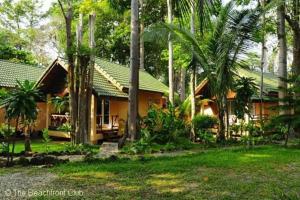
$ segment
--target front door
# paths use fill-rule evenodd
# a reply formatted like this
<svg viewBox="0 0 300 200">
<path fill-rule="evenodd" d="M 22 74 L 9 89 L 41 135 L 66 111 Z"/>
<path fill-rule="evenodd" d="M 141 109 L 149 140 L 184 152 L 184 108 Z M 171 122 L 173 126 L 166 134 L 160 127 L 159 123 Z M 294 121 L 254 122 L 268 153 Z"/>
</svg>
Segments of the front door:
<svg viewBox="0 0 300 200">
<path fill-rule="evenodd" d="M 105 127 L 109 127 L 110 121 L 110 103 L 109 99 L 104 99 L 98 98 L 97 103 L 97 126 Z"/>
</svg>

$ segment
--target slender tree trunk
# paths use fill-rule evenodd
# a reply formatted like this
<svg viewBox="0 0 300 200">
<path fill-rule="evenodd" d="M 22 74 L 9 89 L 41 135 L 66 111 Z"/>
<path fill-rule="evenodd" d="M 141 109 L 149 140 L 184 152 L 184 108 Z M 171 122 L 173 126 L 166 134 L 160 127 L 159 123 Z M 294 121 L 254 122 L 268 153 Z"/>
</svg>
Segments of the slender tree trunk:
<svg viewBox="0 0 300 200">
<path fill-rule="evenodd" d="M 131 138 L 131 140 L 135 140 L 137 136 L 137 128 L 138 106 L 138 84 L 139 62 L 139 13 L 138 0 L 131 0 L 131 33 L 130 54 L 130 71 L 129 92 L 129 107 L 128 126 L 129 134 Z"/>
<path fill-rule="evenodd" d="M 76 37 L 77 43 L 77 54 L 76 65 L 77 69 L 79 69 L 80 74 L 75 74 L 77 75 L 79 79 L 79 83 L 78 88 L 79 86 L 78 106 L 77 117 L 78 121 L 78 125 L 76 128 L 76 134 L 78 138 L 77 143 L 77 144 L 81 143 L 85 143 L 85 141 L 87 133 L 86 127 L 87 129 L 86 122 L 86 112 L 87 108 L 86 101 L 85 85 L 86 81 L 86 71 L 87 67 L 86 56 L 81 52 L 80 51 L 82 45 L 83 29 L 83 17 L 81 13 L 79 16 L 79 21 L 77 27 Z"/>
<path fill-rule="evenodd" d="M 264 82 L 264 69 L 266 64 L 265 62 L 266 58 L 265 60 L 266 55 L 265 55 L 267 46 L 266 48 L 265 33 L 265 11 L 263 11 L 262 18 L 262 41 L 261 58 L 261 72 L 260 89 L 260 119 L 261 127 L 263 124 L 263 100 Z M 264 0 L 262 0 L 261 3 L 262 8 L 264 9 L 265 5 L 265 4 Z"/>
<path fill-rule="evenodd" d="M 91 110 L 92 96 L 92 92 L 94 75 L 95 55 L 94 49 L 95 47 L 95 40 L 94 36 L 95 30 L 95 20 L 96 16 L 94 12 L 93 14 L 89 15 L 89 46 L 91 51 L 90 58 L 90 62 L 88 71 L 88 75 L 87 80 L 88 78 L 87 85 L 87 114 L 86 118 L 87 124 L 87 134 L 86 139 L 87 143 L 90 143 L 91 139 L 90 137 L 91 135 L 91 128 L 92 124 L 91 117 Z"/>
<path fill-rule="evenodd" d="M 180 78 L 180 99 L 182 103 L 185 99 L 185 95 L 186 91 L 185 87 L 186 77 L 186 70 L 182 65 L 181 69 Z"/>
<path fill-rule="evenodd" d="M 144 10 L 143 3 L 144 5 L 144 0 L 139 0 L 140 8 L 140 69 L 143 69 L 144 71 L 145 67 L 144 65 L 145 59 L 145 51 L 143 35 L 144 33 L 144 19 L 143 21 Z"/>
<path fill-rule="evenodd" d="M 277 32 L 278 40 L 279 58 L 278 62 L 279 74 L 280 79 L 279 82 L 279 104 L 284 106 L 285 102 L 281 100 L 286 97 L 286 93 L 287 87 L 287 83 L 285 80 L 287 77 L 287 48 L 286 39 L 285 20 L 285 2 L 282 3 L 282 4 L 277 7 Z M 280 113 L 281 115 L 287 113 L 283 110 L 281 110 Z"/>
<path fill-rule="evenodd" d="M 191 120 L 193 120 L 195 116 L 196 110 L 196 101 L 195 96 L 196 78 L 196 63 L 193 63 L 192 65 L 190 81 L 191 99 Z M 191 10 L 191 14 L 190 25 L 191 33 L 194 34 L 195 34 L 195 6 L 194 1 L 192 1 Z M 195 130 L 193 124 L 192 126 L 191 132 L 192 134 L 192 138 L 194 141 L 195 135 Z"/>
<path fill-rule="evenodd" d="M 171 34 L 169 34 L 168 39 L 168 46 L 169 56 L 168 67 L 169 85 L 169 100 L 172 105 L 174 105 L 174 77 L 173 60 L 173 46 L 171 38 Z M 172 4 L 172 0 L 167 0 L 168 14 L 168 23 L 171 24 L 173 23 L 173 17 Z"/>
</svg>

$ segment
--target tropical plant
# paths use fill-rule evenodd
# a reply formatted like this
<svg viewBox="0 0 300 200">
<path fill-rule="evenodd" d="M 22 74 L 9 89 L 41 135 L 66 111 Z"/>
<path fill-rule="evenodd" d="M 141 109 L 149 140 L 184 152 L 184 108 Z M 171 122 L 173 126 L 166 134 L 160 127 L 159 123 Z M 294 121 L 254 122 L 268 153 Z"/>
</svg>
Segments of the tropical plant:
<svg viewBox="0 0 300 200">
<path fill-rule="evenodd" d="M 162 110 L 164 109 L 155 108 L 154 106 L 149 109 L 147 116 L 143 119 L 143 123 L 142 127 L 147 130 L 153 138 L 153 142 L 155 142 L 159 144 L 165 144 L 169 142 L 176 143 L 174 144 L 179 144 L 183 138 L 187 138 L 189 134 L 190 129 L 188 123 L 187 125 L 183 119 L 182 121 L 182 114 L 178 108 L 177 110 L 174 106 L 170 105 L 168 105 L 168 109 Z"/>
<path fill-rule="evenodd" d="M 234 86 L 236 94 L 236 96 L 234 100 L 234 112 L 238 119 L 244 119 L 245 115 L 246 114 L 250 116 L 250 107 L 251 99 L 256 92 L 257 87 L 255 83 L 253 78 L 244 77 L 240 77 L 240 78 L 236 80 L 236 82 Z"/>
<path fill-rule="evenodd" d="M 0 134 L 4 139 L 6 141 L 2 142 L 2 152 L 5 153 L 6 153 L 7 158 L 6 165 L 9 166 L 12 164 L 13 160 L 13 149 L 12 147 L 12 152 L 10 152 L 10 144 L 13 143 L 14 137 L 14 131 L 10 125 L 2 124 L 0 126 Z"/>
<path fill-rule="evenodd" d="M 42 132 L 43 141 L 45 144 L 45 149 L 47 154 L 49 151 L 49 144 L 51 141 L 51 139 L 49 135 L 49 130 L 47 129 L 43 129 Z"/>
<path fill-rule="evenodd" d="M 219 141 L 225 139 L 225 126 L 227 123 L 227 131 L 229 122 L 228 116 L 226 120 L 226 113 L 228 113 L 228 105 L 227 98 L 228 91 L 232 90 L 234 85 L 234 77 L 236 74 L 236 68 L 243 64 L 243 58 L 247 49 L 247 42 L 252 40 L 252 34 L 256 27 L 256 22 L 260 13 L 255 9 L 254 10 L 248 9 L 236 9 L 234 1 L 230 1 L 225 7 L 220 8 L 211 24 L 208 35 L 204 33 L 201 41 L 187 30 L 177 26 L 165 24 L 162 24 L 152 28 L 161 34 L 156 34 L 156 36 L 164 36 L 168 31 L 172 33 L 175 41 L 176 40 L 186 49 L 194 53 L 192 62 L 199 64 L 203 68 L 204 74 L 210 83 L 215 83 L 209 85 L 212 97 L 214 97 L 218 108 L 219 114 L 218 114 L 220 130 L 218 136 Z"/>
<path fill-rule="evenodd" d="M 65 96 L 61 97 L 60 96 L 56 96 L 56 97 L 51 98 L 51 102 L 54 107 L 55 110 L 60 114 L 64 111 L 69 107 L 69 96 Z"/>
<path fill-rule="evenodd" d="M 217 118 L 213 117 L 214 116 L 204 115 L 199 114 L 196 116 L 195 117 L 192 122 L 196 131 L 203 130 L 207 129 L 212 128 L 216 125 L 218 124 L 218 122 Z"/>
<path fill-rule="evenodd" d="M 27 80 L 23 82 L 17 81 L 17 87 L 9 92 L 6 101 L 5 108 L 6 112 L 6 116 L 9 121 L 15 119 L 16 121 L 15 134 L 19 129 L 20 122 L 23 122 L 26 130 L 24 134 L 25 134 L 25 152 L 31 151 L 30 140 L 30 135 L 29 131 L 37 117 L 38 113 L 37 106 L 37 101 L 40 97 L 40 93 L 35 83 L 36 82 L 31 82 Z M 13 147 L 14 149 L 14 142 Z"/>
<path fill-rule="evenodd" d="M 300 116 L 299 112 L 294 112 L 300 110 L 300 97 L 296 95 L 300 92 L 300 76 L 292 76 L 291 78 L 283 80 L 288 86 L 288 88 L 287 89 L 283 88 L 278 89 L 281 90 L 285 90 L 286 94 L 284 98 L 278 98 L 278 101 L 282 103 L 273 108 L 281 114 L 273 117 L 270 122 L 271 126 L 275 127 L 278 131 L 284 135 L 285 141 L 285 146 L 287 146 L 289 135 L 292 129 L 296 129 L 300 127 Z"/>
</svg>

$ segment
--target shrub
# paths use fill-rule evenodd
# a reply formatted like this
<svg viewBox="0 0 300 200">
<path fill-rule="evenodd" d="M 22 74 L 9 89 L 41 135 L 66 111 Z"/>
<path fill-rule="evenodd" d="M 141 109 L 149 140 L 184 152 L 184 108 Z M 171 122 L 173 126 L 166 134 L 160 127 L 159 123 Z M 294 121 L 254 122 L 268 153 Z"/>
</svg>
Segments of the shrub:
<svg viewBox="0 0 300 200">
<path fill-rule="evenodd" d="M 93 153 L 93 146 L 91 145 L 85 145 L 81 144 L 77 145 L 71 144 L 65 144 L 64 148 L 64 152 L 71 154 L 86 154 Z"/>
<path fill-rule="evenodd" d="M 211 145 L 216 142 L 216 140 L 212 132 L 210 131 L 202 130 L 198 130 L 200 131 L 196 132 L 196 135 L 200 140 L 202 142 L 206 145 Z"/>
<path fill-rule="evenodd" d="M 196 115 L 193 120 L 192 122 L 194 126 L 196 132 L 199 132 L 197 131 L 202 130 L 212 128 L 216 125 L 218 124 L 218 122 L 217 118 L 213 117 L 214 116 L 204 115 Z"/>
<path fill-rule="evenodd" d="M 159 109 L 155 107 L 151 107 L 148 112 L 147 116 L 143 119 L 143 123 L 142 127 L 148 131 L 153 139 L 153 142 L 160 144 L 166 144 L 170 142 L 176 144 L 180 143 L 182 138 L 184 138 L 188 137 L 190 129 L 190 126 L 187 124 L 185 122 L 181 117 L 181 112 L 176 109 L 175 107 L 169 105 L 168 109 L 162 110 L 164 109 Z"/>
<path fill-rule="evenodd" d="M 48 129 L 43 129 L 42 132 L 43 141 L 45 144 L 46 153 L 48 153 L 49 149 L 49 143 L 51 140 L 49 136 L 49 132 Z"/>
</svg>

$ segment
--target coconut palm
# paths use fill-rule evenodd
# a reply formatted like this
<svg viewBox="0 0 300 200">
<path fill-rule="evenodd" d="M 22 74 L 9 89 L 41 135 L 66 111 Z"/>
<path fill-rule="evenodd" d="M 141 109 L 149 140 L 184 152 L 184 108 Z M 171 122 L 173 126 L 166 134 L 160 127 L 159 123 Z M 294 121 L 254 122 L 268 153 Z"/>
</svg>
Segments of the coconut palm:
<svg viewBox="0 0 300 200">
<path fill-rule="evenodd" d="M 208 78 L 211 93 L 216 99 L 215 101 L 218 107 L 219 112 L 220 130 L 218 137 L 219 140 L 225 140 L 225 131 L 226 123 L 228 126 L 228 116 L 226 119 L 226 115 L 228 109 L 227 98 L 228 91 L 234 89 L 234 77 L 236 74 L 236 70 L 238 66 L 243 65 L 243 58 L 247 49 L 247 41 L 252 40 L 252 32 L 256 27 L 256 23 L 259 13 L 255 10 L 236 10 L 233 1 L 231 1 L 224 7 L 220 9 L 218 14 L 212 23 L 211 30 L 212 34 L 207 34 L 206 39 L 200 40 L 189 31 L 176 26 L 164 24 L 163 26 L 174 34 L 176 39 L 186 48 L 193 52 L 193 59 L 190 66 L 197 63 L 200 64 L 204 71 L 204 75 Z"/>
</svg>

